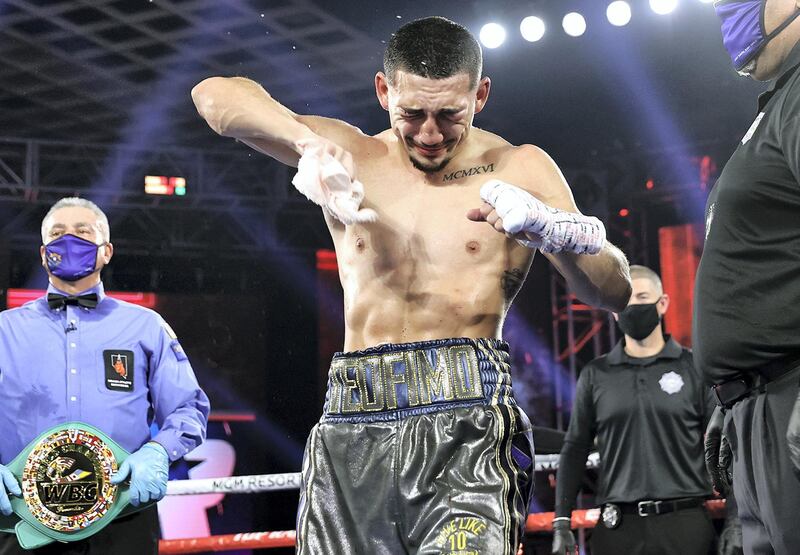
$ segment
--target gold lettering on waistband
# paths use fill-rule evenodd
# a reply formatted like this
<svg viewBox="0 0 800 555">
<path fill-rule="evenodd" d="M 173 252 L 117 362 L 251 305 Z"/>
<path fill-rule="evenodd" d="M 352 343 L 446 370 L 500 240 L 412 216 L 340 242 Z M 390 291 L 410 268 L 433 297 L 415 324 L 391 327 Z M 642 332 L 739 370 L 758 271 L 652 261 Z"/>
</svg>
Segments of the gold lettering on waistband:
<svg viewBox="0 0 800 555">
<path fill-rule="evenodd" d="M 384 365 L 381 355 L 377 355 L 358 359 L 358 367 L 357 380 L 359 388 L 361 402 L 364 411 L 369 412 L 379 411 L 384 409 Z M 372 399 L 369 394 L 370 384 L 372 391 Z"/>
<path fill-rule="evenodd" d="M 334 359 L 332 360 L 329 372 L 329 383 L 330 393 L 328 402 L 329 412 L 338 413 L 342 411 L 343 384 L 342 375 L 344 375 L 344 368 L 346 364 L 346 359 Z"/>
<path fill-rule="evenodd" d="M 341 359 L 341 362 L 335 365 L 335 370 L 339 377 L 342 389 L 341 396 L 341 413 L 363 412 L 363 397 L 360 391 L 358 381 L 358 372 L 359 362 L 357 358 Z M 356 395 L 357 399 L 354 399 L 354 392 Z M 348 376 L 352 373 L 353 377 Z"/>
<path fill-rule="evenodd" d="M 328 413 L 341 414 L 393 410 L 456 400 L 469 400 L 483 398 L 483 387 L 476 350 L 470 344 L 421 349 L 356 357 L 333 359 L 330 370 L 330 392 Z"/>
<path fill-rule="evenodd" d="M 455 397 L 460 400 L 479 398 L 483 396 L 483 389 L 475 349 L 470 345 L 459 345 L 448 348 L 448 359 L 450 363 L 452 380 L 455 385 Z"/>
<path fill-rule="evenodd" d="M 437 400 L 453 400 L 453 394 L 450 376 L 450 366 L 446 348 L 418 350 L 416 355 L 418 379 L 420 387 L 420 404 L 428 404 Z"/>
<path fill-rule="evenodd" d="M 413 352 L 400 352 L 396 353 L 388 353 L 383 356 L 383 366 L 385 374 L 386 390 L 386 409 L 393 410 L 398 408 L 397 387 L 404 385 L 407 392 L 408 406 L 413 407 L 418 405 L 418 394 L 415 367 L 413 360 Z"/>
</svg>

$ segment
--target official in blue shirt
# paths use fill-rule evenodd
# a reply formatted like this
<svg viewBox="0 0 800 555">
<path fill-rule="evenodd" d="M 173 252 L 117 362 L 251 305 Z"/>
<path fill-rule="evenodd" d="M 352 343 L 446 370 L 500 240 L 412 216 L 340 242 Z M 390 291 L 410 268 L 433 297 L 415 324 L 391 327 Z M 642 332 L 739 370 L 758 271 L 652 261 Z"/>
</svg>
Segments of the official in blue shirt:
<svg viewBox="0 0 800 555">
<path fill-rule="evenodd" d="M 184 351 L 171 327 L 154 311 L 105 296 L 99 273 L 114 255 L 106 215 L 92 202 L 77 198 L 65 198 L 56 203 L 43 219 L 41 257 L 50 282 L 46 296 L 0 314 L 0 512 L 11 513 L 7 494 L 20 495 L 19 485 L 5 466 L 28 444 L 47 428 L 70 421 L 81 421 L 99 428 L 132 454 L 120 467 L 112 482 L 130 481 L 131 502 L 135 505 L 161 499 L 166 491 L 169 463 L 185 455 L 205 439 L 210 400 L 200 388 Z M 117 520 L 99 533 L 83 541 L 57 546 L 59 553 L 157 554 L 159 530 L 156 506 Z M 32 552 L 20 550 L 13 535 L 0 534 L 0 555 Z M 150 426 L 155 420 L 159 432 L 151 439 Z"/>
</svg>

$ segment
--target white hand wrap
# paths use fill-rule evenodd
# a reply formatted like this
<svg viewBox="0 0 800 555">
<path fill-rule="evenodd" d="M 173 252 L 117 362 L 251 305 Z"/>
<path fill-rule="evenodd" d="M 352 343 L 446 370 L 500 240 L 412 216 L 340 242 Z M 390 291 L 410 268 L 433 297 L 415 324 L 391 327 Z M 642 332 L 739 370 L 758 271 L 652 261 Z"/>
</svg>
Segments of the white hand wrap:
<svg viewBox="0 0 800 555">
<path fill-rule="evenodd" d="M 564 211 L 546 205 L 526 191 L 508 183 L 495 179 L 484 184 L 480 191 L 481 198 L 494 207 L 503 224 L 503 229 L 510 234 L 528 234 L 538 236 L 538 240 L 516 239 L 519 243 L 530 248 L 539 248 L 542 252 L 551 253 L 573 252 L 579 254 L 597 254 L 602 248 L 605 241 L 605 229 L 603 223 L 597 218 Z"/>
<path fill-rule="evenodd" d="M 378 216 L 372 209 L 359 209 L 364 197 L 364 188 L 360 181 L 352 180 L 344 166 L 330 154 L 325 152 L 321 144 L 309 143 L 304 149 L 298 164 L 298 171 L 291 181 L 295 188 L 313 202 L 321 207 L 345 225 L 376 221 Z"/>
</svg>

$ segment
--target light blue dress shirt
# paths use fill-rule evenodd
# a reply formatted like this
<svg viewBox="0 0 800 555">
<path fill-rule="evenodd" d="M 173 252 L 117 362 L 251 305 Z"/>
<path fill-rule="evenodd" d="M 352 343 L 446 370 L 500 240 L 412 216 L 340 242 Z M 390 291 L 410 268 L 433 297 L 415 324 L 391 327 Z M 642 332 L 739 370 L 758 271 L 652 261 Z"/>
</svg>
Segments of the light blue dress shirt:
<svg viewBox="0 0 800 555">
<path fill-rule="evenodd" d="M 150 425 L 155 421 L 159 431 L 152 439 L 164 447 L 173 462 L 201 443 L 205 437 L 210 405 L 174 332 L 156 312 L 106 296 L 101 284 L 83 293 L 97 293 L 99 302 L 94 309 L 70 305 L 57 309 L 50 308 L 45 297 L 0 313 L 0 463 L 7 464 L 29 443 L 48 428 L 69 421 L 81 421 L 97 427 L 131 453 L 151 439 Z M 64 294 L 50 285 L 48 293 Z"/>
</svg>

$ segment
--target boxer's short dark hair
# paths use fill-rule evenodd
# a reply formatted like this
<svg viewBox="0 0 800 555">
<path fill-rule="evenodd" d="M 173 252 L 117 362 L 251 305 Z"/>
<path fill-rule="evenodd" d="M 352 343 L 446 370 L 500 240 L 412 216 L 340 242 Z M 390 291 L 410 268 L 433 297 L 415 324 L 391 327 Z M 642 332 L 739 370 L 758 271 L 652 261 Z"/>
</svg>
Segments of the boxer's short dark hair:
<svg viewBox="0 0 800 555">
<path fill-rule="evenodd" d="M 427 78 L 441 79 L 468 72 L 472 87 L 477 86 L 482 70 L 482 53 L 479 43 L 466 28 L 443 17 L 434 16 L 416 20 L 402 26 L 391 38 L 384 54 L 384 70 L 390 84 L 394 84 L 395 73 L 399 70 Z"/>
</svg>

